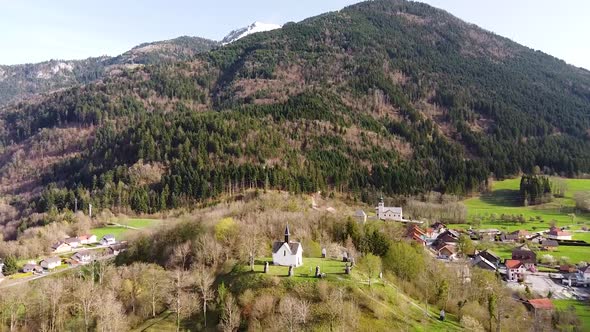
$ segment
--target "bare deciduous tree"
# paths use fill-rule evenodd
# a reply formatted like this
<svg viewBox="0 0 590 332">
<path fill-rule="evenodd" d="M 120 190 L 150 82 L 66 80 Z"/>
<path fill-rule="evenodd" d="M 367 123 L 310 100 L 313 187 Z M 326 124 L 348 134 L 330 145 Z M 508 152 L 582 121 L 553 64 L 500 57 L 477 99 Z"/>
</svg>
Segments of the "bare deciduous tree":
<svg viewBox="0 0 590 332">
<path fill-rule="evenodd" d="M 71 278 L 70 281 L 70 287 L 76 308 L 81 312 L 84 320 L 85 331 L 88 331 L 92 317 L 93 311 L 96 305 L 96 298 L 95 294 L 96 290 L 94 286 L 94 282 L 91 280 L 87 280 L 75 278 Z"/>
<path fill-rule="evenodd" d="M 104 290 L 97 294 L 98 300 L 95 312 L 97 320 L 96 330 L 102 332 L 114 332 L 127 330 L 127 325 L 126 318 L 124 314 L 123 305 L 119 302 L 111 291 L 104 291 Z"/>
<path fill-rule="evenodd" d="M 142 284 L 146 290 L 146 295 L 149 300 L 151 309 L 151 316 L 155 318 L 158 304 L 162 302 L 167 291 L 170 286 L 164 269 L 156 265 L 150 265 L 145 272 L 142 277 Z"/>
<path fill-rule="evenodd" d="M 208 302 L 214 299 L 214 291 L 212 287 L 215 280 L 213 273 L 212 273 L 203 266 L 200 266 L 194 270 L 194 275 L 195 285 L 198 292 L 201 303 L 201 308 L 203 313 L 204 321 L 205 327 L 207 323 L 207 306 Z"/>
<path fill-rule="evenodd" d="M 187 317 L 193 312 L 194 306 L 192 305 L 193 301 L 193 295 L 189 292 L 190 288 L 190 285 L 187 271 L 178 268 L 170 272 L 171 286 L 167 299 L 168 305 L 170 310 L 175 313 L 176 319 L 176 328 L 177 332 L 180 331 L 180 323 L 182 318 Z"/>
<path fill-rule="evenodd" d="M 223 332 L 232 332 L 237 330 L 240 324 L 241 316 L 240 308 L 237 305 L 233 295 L 229 294 L 225 297 L 223 311 L 221 319 L 219 326 Z"/>
<path fill-rule="evenodd" d="M 280 301 L 279 310 L 281 317 L 282 325 L 291 332 L 300 330 L 302 324 L 306 322 L 309 310 L 309 303 L 290 296 L 286 296 Z"/>
</svg>

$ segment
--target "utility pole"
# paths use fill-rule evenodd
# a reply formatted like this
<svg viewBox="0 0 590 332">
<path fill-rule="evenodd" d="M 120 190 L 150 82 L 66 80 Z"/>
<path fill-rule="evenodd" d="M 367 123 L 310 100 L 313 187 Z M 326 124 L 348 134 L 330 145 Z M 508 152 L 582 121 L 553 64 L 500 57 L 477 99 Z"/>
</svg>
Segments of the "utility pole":
<svg viewBox="0 0 590 332">
<path fill-rule="evenodd" d="M 92 218 L 92 204 L 89 204 L 89 209 L 88 207 L 89 213 L 89 217 Z"/>
<path fill-rule="evenodd" d="M 75 212 L 79 211 L 78 210 L 78 201 L 76 197 L 75 199 Z"/>
</svg>

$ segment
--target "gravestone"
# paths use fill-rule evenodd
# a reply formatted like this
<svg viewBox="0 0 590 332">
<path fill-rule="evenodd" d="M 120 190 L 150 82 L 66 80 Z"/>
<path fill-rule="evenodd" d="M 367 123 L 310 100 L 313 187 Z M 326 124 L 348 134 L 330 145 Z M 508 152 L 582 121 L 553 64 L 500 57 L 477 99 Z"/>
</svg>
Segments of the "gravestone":
<svg viewBox="0 0 590 332">
<path fill-rule="evenodd" d="M 345 265 L 345 273 L 346 275 L 350 275 L 351 269 L 348 263 Z"/>
<path fill-rule="evenodd" d="M 347 262 L 349 261 L 348 256 L 348 254 L 349 253 L 345 252 L 344 251 L 342 260 L 343 262 Z"/>
<path fill-rule="evenodd" d="M 316 266 L 315 272 L 315 276 L 316 278 L 320 277 L 321 273 L 320 275 L 320 267 L 318 266 Z"/>
<path fill-rule="evenodd" d="M 265 274 L 268 273 L 269 267 L 269 263 L 267 262 L 265 262 L 264 268 L 264 272 Z"/>
<path fill-rule="evenodd" d="M 293 265 L 290 265 L 289 267 L 288 276 L 291 277 L 294 275 L 294 270 Z"/>
<path fill-rule="evenodd" d="M 326 258 L 327 254 L 326 248 L 323 248 L 321 253 L 322 257 L 321 255 L 322 258 Z"/>
<path fill-rule="evenodd" d="M 355 263 L 355 261 L 354 257 L 351 257 L 350 259 L 351 267 L 354 267 Z"/>
<path fill-rule="evenodd" d="M 379 278 L 382 279 L 383 279 L 383 274 L 381 271 L 379 274 Z"/>
</svg>

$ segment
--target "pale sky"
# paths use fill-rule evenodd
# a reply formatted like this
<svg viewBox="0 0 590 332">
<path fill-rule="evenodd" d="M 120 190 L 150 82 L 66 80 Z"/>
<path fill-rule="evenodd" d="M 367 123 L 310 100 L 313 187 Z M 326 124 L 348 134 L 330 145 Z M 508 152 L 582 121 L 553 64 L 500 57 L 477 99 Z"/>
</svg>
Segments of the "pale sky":
<svg viewBox="0 0 590 332">
<path fill-rule="evenodd" d="M 289 21 L 296 21 L 328 11 L 337 10 L 359 1 L 355 0 L 227 0 L 205 1 L 175 0 L 158 1 L 154 0 L 112 0 L 90 1 L 68 0 L 0 0 L 0 64 L 11 64 L 37 62 L 52 59 L 80 59 L 92 56 L 107 55 L 117 55 L 141 43 L 173 38 L 183 35 L 197 36 L 219 40 L 233 29 L 245 26 L 255 21 L 282 24 Z M 464 0 L 422 0 L 434 6 L 446 10 L 460 18 L 535 49 L 541 50 L 564 60 L 569 63 L 590 69 L 590 0 L 573 0 L 561 3 L 547 0 L 502 0 L 486 1 Z"/>
</svg>

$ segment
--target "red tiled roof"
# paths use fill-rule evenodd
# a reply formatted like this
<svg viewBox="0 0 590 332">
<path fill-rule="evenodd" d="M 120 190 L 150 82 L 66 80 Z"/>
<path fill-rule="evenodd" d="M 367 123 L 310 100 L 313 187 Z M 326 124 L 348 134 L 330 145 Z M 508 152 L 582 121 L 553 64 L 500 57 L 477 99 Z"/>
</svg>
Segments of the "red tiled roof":
<svg viewBox="0 0 590 332">
<path fill-rule="evenodd" d="M 418 233 L 422 235 L 425 235 L 424 231 L 419 227 L 417 225 L 413 225 L 409 228 L 409 232 L 407 233 Z"/>
<path fill-rule="evenodd" d="M 531 306 L 536 309 L 549 310 L 555 309 L 554 308 L 554 306 L 550 299 L 544 298 L 540 299 L 532 299 L 528 301 Z"/>
<path fill-rule="evenodd" d="M 412 237 L 413 240 L 423 243 L 427 242 L 419 235 L 415 233 L 414 233 Z"/>
<path fill-rule="evenodd" d="M 522 264 L 522 262 L 518 260 L 509 259 L 505 261 L 505 263 L 506 267 L 510 269 L 515 269 L 519 268 Z"/>
</svg>

